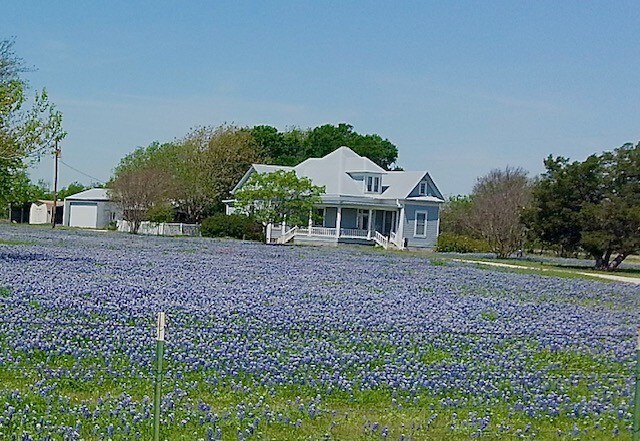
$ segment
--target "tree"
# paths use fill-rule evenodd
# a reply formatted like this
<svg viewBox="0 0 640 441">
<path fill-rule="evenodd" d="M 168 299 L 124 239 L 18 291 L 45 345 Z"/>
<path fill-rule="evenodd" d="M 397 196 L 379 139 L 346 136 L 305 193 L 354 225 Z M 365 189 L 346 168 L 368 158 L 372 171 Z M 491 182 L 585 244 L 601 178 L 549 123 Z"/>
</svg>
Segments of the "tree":
<svg viewBox="0 0 640 441">
<path fill-rule="evenodd" d="M 362 135 L 355 132 L 351 124 L 341 123 L 335 126 L 328 124 L 311 129 L 303 130 L 296 128 L 292 128 L 284 132 L 279 132 L 275 127 L 262 125 L 253 127 L 250 131 L 251 135 L 255 140 L 259 150 L 270 164 L 294 166 L 309 158 L 324 156 L 342 146 L 348 146 L 357 153 L 370 159 L 385 169 L 393 169 L 398 154 L 397 147 L 387 140 L 376 134 Z"/>
<path fill-rule="evenodd" d="M 12 178 L 9 183 L 10 184 L 8 193 L 4 197 L 4 202 L 13 205 L 19 205 L 34 201 L 43 198 L 44 194 L 43 190 L 38 185 L 34 185 L 30 180 L 26 172 L 22 171 L 18 171 Z M 7 206 L 4 204 L 3 208 Z"/>
<path fill-rule="evenodd" d="M 114 171 L 114 174 L 107 186 L 113 199 L 120 207 L 123 213 L 123 218 L 131 224 L 131 232 L 136 234 L 142 221 L 150 220 L 167 219 L 169 211 L 167 207 L 174 194 L 175 177 L 170 173 L 171 163 L 169 151 L 174 148 L 174 144 L 160 144 L 155 142 L 146 147 L 140 147 L 124 157 Z"/>
<path fill-rule="evenodd" d="M 308 224 L 309 217 L 315 204 L 321 201 L 320 197 L 325 191 L 325 187 L 315 186 L 309 178 L 303 177 L 298 177 L 294 171 L 287 171 L 279 170 L 271 173 L 255 173 L 251 175 L 243 187 L 235 193 L 235 207 L 239 212 L 252 216 L 264 225 L 284 222 L 292 226 L 300 226 Z"/>
<path fill-rule="evenodd" d="M 173 171 L 175 179 L 175 192 L 176 202 L 180 210 L 185 214 L 188 221 L 200 222 L 207 216 L 221 209 L 223 199 L 229 197 L 230 191 L 246 172 L 252 163 L 260 162 L 262 158 L 249 131 L 228 125 L 222 125 L 217 127 L 203 127 L 192 130 L 187 136 L 177 143 L 171 154 Z"/>
<path fill-rule="evenodd" d="M 640 250 L 640 142 L 636 145 L 626 144 L 612 152 L 605 152 L 600 157 L 600 191 L 595 192 L 595 197 L 582 207 L 582 230 L 581 245 L 595 260 L 595 269 L 614 270 L 630 255 Z M 612 261 L 612 255 L 616 255 Z"/>
<path fill-rule="evenodd" d="M 297 140 L 294 136 L 287 136 L 292 132 L 281 133 L 274 127 L 265 125 L 261 125 L 250 128 L 250 133 L 256 143 L 258 150 L 268 163 L 276 165 L 283 165 L 294 166 L 300 162 L 299 158 L 301 150 L 301 140 Z"/>
<path fill-rule="evenodd" d="M 473 189 L 471 197 L 471 205 L 468 218 L 468 228 L 476 235 L 486 241 L 492 252 L 496 253 L 499 258 L 506 258 L 521 247 L 524 234 L 524 226 L 520 219 L 530 200 L 530 185 L 526 170 L 508 167 L 503 170 L 495 169 L 485 176 L 478 179 Z"/>
<path fill-rule="evenodd" d="M 305 157 L 322 157 L 342 146 L 348 146 L 357 153 L 370 159 L 383 168 L 387 170 L 391 169 L 397 159 L 398 151 L 396 146 L 386 139 L 381 138 L 379 135 L 361 135 L 353 131 L 353 126 L 345 123 L 341 123 L 335 126 L 329 124 L 317 127 L 310 131 L 305 140 Z"/>
<path fill-rule="evenodd" d="M 640 251 L 640 144 L 626 144 L 611 152 L 590 156 L 584 161 L 569 162 L 567 158 L 560 157 L 554 158 L 550 157 L 544 162 L 547 170 L 535 186 L 533 204 L 526 221 L 538 237 L 545 242 L 559 248 L 561 252 L 583 250 L 595 259 L 595 269 L 614 270 L 631 254 Z"/>
<path fill-rule="evenodd" d="M 122 159 L 114 172 L 114 182 L 120 175 L 139 170 L 153 169 L 161 172 L 156 184 L 161 187 L 165 199 L 163 208 L 158 207 L 159 201 L 154 201 L 155 207 L 151 212 L 154 218 L 166 218 L 175 211 L 183 221 L 198 223 L 211 214 L 221 210 L 223 199 L 229 197 L 229 192 L 244 174 L 252 163 L 261 161 L 262 157 L 258 151 L 255 141 L 248 130 L 228 125 L 222 125 L 217 127 L 203 127 L 195 128 L 183 138 L 170 143 L 160 144 L 156 142 L 146 147 L 140 147 Z"/>
<path fill-rule="evenodd" d="M 450 233 L 460 235 L 472 236 L 473 232 L 470 230 L 468 221 L 473 203 L 471 197 L 467 195 L 459 195 L 448 198 L 450 199 L 444 204 L 440 213 L 440 231 L 443 233 Z"/>
<path fill-rule="evenodd" d="M 110 197 L 122 208 L 123 219 L 131 223 L 130 233 L 136 234 L 142 221 L 148 220 L 150 216 L 154 214 L 153 209 L 166 203 L 169 190 L 167 184 L 171 180 L 166 171 L 151 164 L 147 164 L 136 168 L 124 169 L 110 182 Z"/>
<path fill-rule="evenodd" d="M 63 200 L 67 197 L 71 196 L 86 190 L 93 187 L 88 187 L 78 182 L 71 182 L 68 186 L 64 187 L 57 192 L 57 200 Z"/>
<path fill-rule="evenodd" d="M 544 162 L 546 171 L 534 185 L 532 191 L 532 205 L 525 211 L 524 221 L 533 237 L 539 240 L 545 246 L 555 250 L 560 257 L 568 257 L 574 255 L 579 251 L 582 237 L 582 219 L 581 210 L 586 204 L 596 202 L 602 198 L 600 181 L 599 177 L 601 165 L 600 160 L 596 155 L 592 155 L 583 162 L 577 162 L 570 163 L 567 158 L 549 156 Z"/>
<path fill-rule="evenodd" d="M 0 204 L 6 204 L 11 188 L 18 184 L 12 183 L 13 179 L 21 179 L 20 172 L 24 171 L 29 162 L 37 161 L 42 154 L 52 152 L 58 142 L 66 136 L 66 132 L 62 128 L 62 115 L 50 101 L 45 90 L 36 93 L 34 102 L 30 107 L 26 105 L 27 99 L 26 93 L 27 87 L 26 81 L 19 76 L 27 70 L 22 59 L 16 56 L 13 48 L 14 40 L 0 40 Z"/>
</svg>

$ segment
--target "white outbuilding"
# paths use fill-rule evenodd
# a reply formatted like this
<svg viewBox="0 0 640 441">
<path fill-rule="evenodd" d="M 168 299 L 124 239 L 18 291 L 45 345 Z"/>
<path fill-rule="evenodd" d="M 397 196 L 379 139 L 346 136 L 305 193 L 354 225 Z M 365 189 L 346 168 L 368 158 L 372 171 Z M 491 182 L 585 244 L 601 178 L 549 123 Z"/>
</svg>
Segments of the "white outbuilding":
<svg viewBox="0 0 640 441">
<path fill-rule="evenodd" d="M 105 228 L 112 221 L 116 221 L 118 210 L 116 204 L 110 200 L 108 189 L 102 188 L 93 188 L 65 198 L 64 203 L 64 219 L 63 224 L 66 226 L 86 228 Z"/>
<path fill-rule="evenodd" d="M 32 203 L 30 208 L 29 221 L 30 224 L 47 224 L 52 222 L 53 201 L 47 200 L 39 200 Z M 61 221 L 63 210 L 63 201 L 56 201 L 56 224 Z"/>
</svg>

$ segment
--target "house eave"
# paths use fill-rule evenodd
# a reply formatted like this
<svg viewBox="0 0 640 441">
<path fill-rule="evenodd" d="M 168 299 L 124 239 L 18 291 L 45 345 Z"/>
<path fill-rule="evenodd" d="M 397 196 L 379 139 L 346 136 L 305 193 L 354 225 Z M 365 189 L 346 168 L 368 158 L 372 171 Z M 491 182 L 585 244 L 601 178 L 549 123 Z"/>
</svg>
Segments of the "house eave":
<svg viewBox="0 0 640 441">
<path fill-rule="evenodd" d="M 445 201 L 439 198 L 431 196 L 420 196 L 416 197 L 409 197 L 404 199 L 404 201 L 414 203 L 439 204 L 443 204 Z"/>
<path fill-rule="evenodd" d="M 342 206 L 349 205 L 378 207 L 397 207 L 396 199 L 370 197 L 366 196 L 348 195 L 340 195 L 330 194 L 321 196 L 322 201 L 321 205 L 338 205 Z"/>
</svg>

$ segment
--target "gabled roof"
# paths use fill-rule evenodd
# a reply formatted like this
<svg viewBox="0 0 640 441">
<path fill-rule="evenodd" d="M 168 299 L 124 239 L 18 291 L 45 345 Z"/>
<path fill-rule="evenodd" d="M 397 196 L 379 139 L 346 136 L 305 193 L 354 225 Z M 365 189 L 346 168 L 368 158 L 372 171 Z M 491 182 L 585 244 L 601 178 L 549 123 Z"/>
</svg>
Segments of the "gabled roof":
<svg viewBox="0 0 640 441">
<path fill-rule="evenodd" d="M 73 195 L 68 197 L 64 200 L 93 200 L 106 201 L 111 200 L 108 193 L 109 189 L 103 188 L 92 188 Z"/>
<path fill-rule="evenodd" d="M 384 176 L 383 186 L 390 186 L 383 193 L 384 197 L 399 199 L 409 198 L 410 194 L 418 185 L 422 181 L 427 181 L 436 193 L 434 198 L 444 202 L 444 198 L 435 184 L 428 172 L 420 171 L 390 171 Z M 410 198 L 413 200 L 427 200 L 428 196 L 415 197 Z"/>
<path fill-rule="evenodd" d="M 305 176 L 311 179 L 315 185 L 324 185 L 326 194 L 363 195 L 363 186 L 362 182 L 354 180 L 348 173 L 368 173 L 385 174 L 387 172 L 368 158 L 360 156 L 347 147 L 343 146 L 321 158 L 309 158 L 293 168 L 299 176 Z"/>
<path fill-rule="evenodd" d="M 232 193 L 244 185 L 250 175 L 256 172 L 261 173 L 267 173 L 279 170 L 294 170 L 298 176 L 303 176 L 311 179 L 314 184 L 325 186 L 325 196 L 352 196 L 380 200 L 410 199 L 415 201 L 430 202 L 443 202 L 443 198 L 429 174 L 424 171 L 411 172 L 403 171 L 387 171 L 368 158 L 359 155 L 346 146 L 337 149 L 321 158 L 310 158 L 294 167 L 259 164 L 253 164 L 234 188 Z M 362 175 L 378 175 L 382 177 L 382 194 L 364 193 L 364 184 Z M 410 197 L 412 192 L 423 179 L 427 181 L 437 194 L 433 196 L 422 196 Z"/>
</svg>

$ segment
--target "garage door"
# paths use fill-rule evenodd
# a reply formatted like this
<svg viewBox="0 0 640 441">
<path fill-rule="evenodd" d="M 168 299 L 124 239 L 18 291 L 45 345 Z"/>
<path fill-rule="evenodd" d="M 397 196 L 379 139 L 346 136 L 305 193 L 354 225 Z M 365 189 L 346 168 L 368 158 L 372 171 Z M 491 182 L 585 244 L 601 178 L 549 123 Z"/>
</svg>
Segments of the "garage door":
<svg viewBox="0 0 640 441">
<path fill-rule="evenodd" d="M 70 202 L 70 210 L 69 225 L 73 227 L 82 227 L 95 228 L 97 220 L 97 203 Z"/>
</svg>

